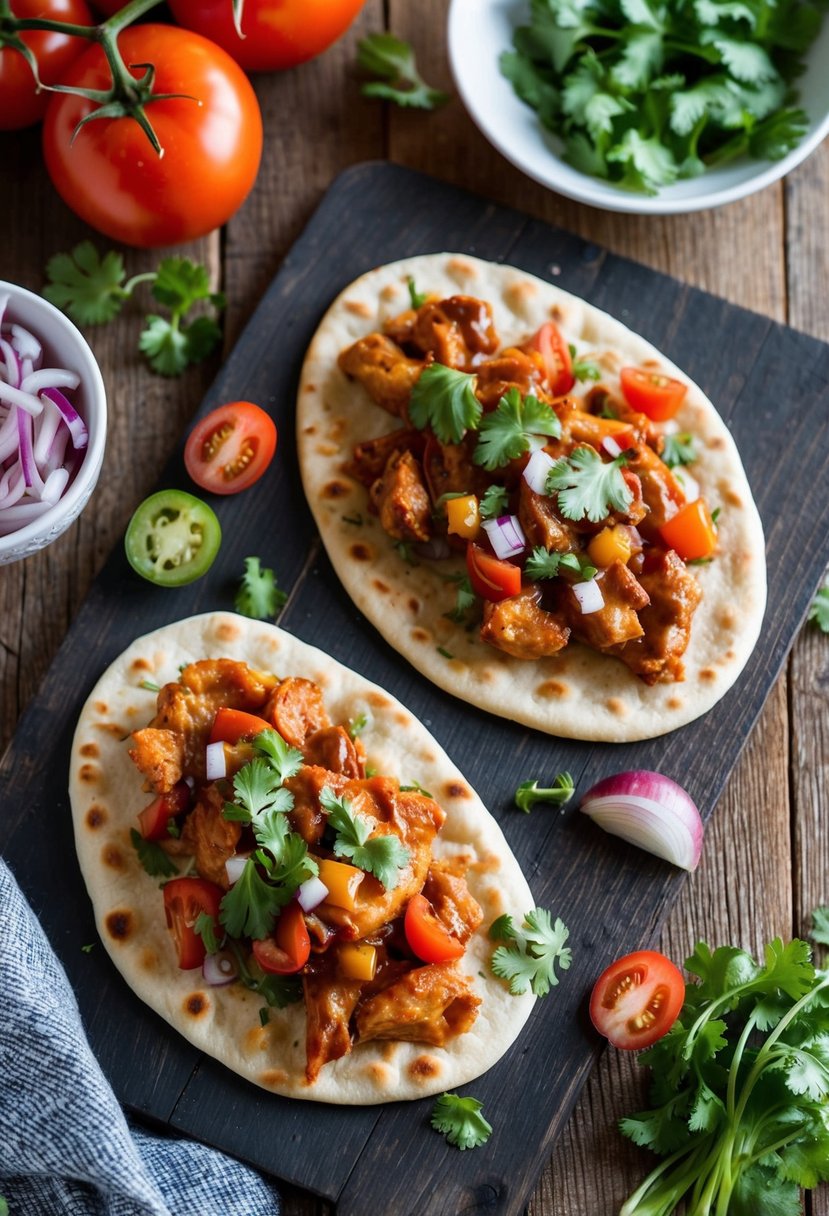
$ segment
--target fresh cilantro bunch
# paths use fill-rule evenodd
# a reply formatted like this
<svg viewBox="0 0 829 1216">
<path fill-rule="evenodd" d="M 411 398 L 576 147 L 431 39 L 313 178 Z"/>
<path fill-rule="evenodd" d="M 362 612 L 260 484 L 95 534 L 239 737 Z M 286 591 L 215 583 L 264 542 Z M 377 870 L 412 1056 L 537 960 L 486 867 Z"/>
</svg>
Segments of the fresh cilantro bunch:
<svg viewBox="0 0 829 1216">
<path fill-rule="evenodd" d="M 414 51 L 410 44 L 389 33 L 374 33 L 358 42 L 358 65 L 365 71 L 382 79 L 363 84 L 360 90 L 364 96 L 378 98 L 391 101 L 402 107 L 432 110 L 450 100 L 449 94 L 433 88 L 424 81 L 417 68 Z M 419 307 L 413 296 L 413 307 Z"/>
<path fill-rule="evenodd" d="M 445 1135 L 449 1143 L 463 1150 L 477 1147 L 487 1142 L 493 1129 L 481 1112 L 483 1103 L 471 1097 L 462 1097 L 456 1094 L 445 1093 L 436 1098 L 431 1117 L 431 1127 Z"/>
<path fill-rule="evenodd" d="M 83 241 L 70 253 L 59 253 L 49 260 L 46 270 L 49 281 L 42 294 L 80 325 L 104 324 L 112 320 L 141 283 L 150 283 L 153 298 L 168 311 L 169 316 L 153 313 L 146 316 L 146 325 L 139 338 L 139 349 L 146 355 L 152 369 L 165 376 L 179 375 L 187 366 L 207 358 L 222 336 L 214 315 L 224 308 L 225 296 L 211 290 L 207 268 L 184 258 L 169 257 L 162 260 L 156 271 L 139 274 L 125 282 L 126 273 L 122 256 L 111 250 L 102 257 L 90 241 Z M 206 303 L 212 311 L 187 319 L 198 303 Z"/>
<path fill-rule="evenodd" d="M 490 927 L 489 934 L 491 940 L 511 943 L 497 947 L 493 954 L 490 967 L 495 975 L 508 981 L 511 994 L 516 995 L 524 993 L 529 989 L 538 997 L 545 996 L 559 981 L 556 971 L 556 964 L 562 971 L 570 968 L 572 952 L 565 944 L 570 932 L 558 917 L 553 924 L 550 912 L 537 906 L 526 914 L 521 928 L 515 928 L 512 917 L 506 914 L 496 919 Z"/>
<path fill-rule="evenodd" d="M 713 950 L 701 942 L 685 966 L 700 982 L 689 986 L 678 1022 L 640 1060 L 652 1067 L 651 1109 L 622 1120 L 621 1129 L 632 1140 L 669 1159 L 651 1173 L 622 1207 L 620 1216 L 668 1216 L 683 1199 L 693 1216 L 724 1213 L 734 1216 L 794 1216 L 801 1211 L 799 1192 L 829 1178 L 829 974 L 813 967 L 809 944 L 796 939 L 785 946 L 779 938 L 766 947 L 762 965 L 741 949 L 726 947 Z"/>
<path fill-rule="evenodd" d="M 328 823 L 336 834 L 333 849 L 336 856 L 348 858 L 357 867 L 375 876 L 388 891 L 398 886 L 401 871 L 409 862 L 410 852 L 394 834 L 381 834 L 370 837 L 373 824 L 368 817 L 353 811 L 351 801 L 344 797 L 337 797 L 327 785 L 320 793 L 320 802 L 328 817 Z"/>
<path fill-rule="evenodd" d="M 820 0 L 543 0 L 532 0 L 530 25 L 516 29 L 513 50 L 502 54 L 499 66 L 519 97 L 538 112 L 540 123 L 563 139 L 565 160 L 579 170 L 631 190 L 651 194 L 681 178 L 697 176 L 709 165 L 723 163 L 743 154 L 762 159 L 781 159 L 804 137 L 808 116 L 794 104 L 798 98 L 792 83 L 803 69 L 803 56 L 821 28 Z"/>
</svg>

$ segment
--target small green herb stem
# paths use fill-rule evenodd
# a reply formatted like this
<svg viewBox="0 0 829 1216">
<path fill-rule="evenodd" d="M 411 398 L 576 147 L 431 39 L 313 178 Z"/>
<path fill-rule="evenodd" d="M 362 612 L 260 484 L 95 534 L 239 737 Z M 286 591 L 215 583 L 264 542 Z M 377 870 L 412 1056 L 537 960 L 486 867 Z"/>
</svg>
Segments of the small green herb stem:
<svg viewBox="0 0 829 1216">
<path fill-rule="evenodd" d="M 784 1148 L 798 1139 L 803 1133 L 805 1124 L 801 1123 L 797 1127 L 795 1131 L 791 1132 L 777 1141 L 769 1145 L 762 1145 L 757 1152 L 752 1151 L 750 1156 L 746 1157 L 746 1163 L 750 1166 L 762 1160 L 763 1158 Z"/>
<path fill-rule="evenodd" d="M 754 1029 L 756 1021 L 756 1009 L 748 1019 L 736 1046 L 729 1071 L 727 1090 L 726 1108 L 730 1119 L 734 1116 L 736 1096 L 736 1089 L 739 1070 L 745 1048 L 749 1038 Z"/>
<path fill-rule="evenodd" d="M 620 1210 L 619 1216 L 665 1216 L 676 1206 L 699 1171 L 699 1159 L 707 1145 L 693 1144 L 685 1146 L 663 1160 L 643 1181 L 634 1193 L 629 1196 Z M 674 1176 L 664 1177 L 672 1167 L 684 1159 L 684 1163 Z M 655 1197 L 658 1206 L 653 1206 Z"/>
<path fill-rule="evenodd" d="M 158 276 L 156 272 L 146 272 L 134 276 L 125 283 L 123 287 L 119 289 L 119 294 L 125 299 L 130 297 L 136 286 L 144 282 L 154 282 Z"/>
</svg>

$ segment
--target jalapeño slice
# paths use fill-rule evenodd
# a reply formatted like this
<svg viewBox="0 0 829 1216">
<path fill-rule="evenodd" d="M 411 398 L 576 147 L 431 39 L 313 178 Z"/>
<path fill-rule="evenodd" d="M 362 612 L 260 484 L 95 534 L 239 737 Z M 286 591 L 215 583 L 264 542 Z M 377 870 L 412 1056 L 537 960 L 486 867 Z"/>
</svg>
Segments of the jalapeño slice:
<svg viewBox="0 0 829 1216">
<path fill-rule="evenodd" d="M 156 585 L 171 587 L 182 586 L 202 576 L 212 566 L 221 542 L 221 529 L 214 511 L 197 497 L 183 491 L 170 489 L 157 492 L 143 501 L 132 516 L 126 532 L 125 547 L 127 558 L 136 572 Z"/>
</svg>

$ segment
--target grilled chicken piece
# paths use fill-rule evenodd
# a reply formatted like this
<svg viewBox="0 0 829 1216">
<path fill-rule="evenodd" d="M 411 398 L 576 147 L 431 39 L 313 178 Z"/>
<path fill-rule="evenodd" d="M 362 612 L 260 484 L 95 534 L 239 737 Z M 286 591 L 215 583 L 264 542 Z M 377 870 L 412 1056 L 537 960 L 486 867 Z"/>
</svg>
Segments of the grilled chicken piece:
<svg viewBox="0 0 829 1216">
<path fill-rule="evenodd" d="M 473 297 L 456 295 L 440 301 L 428 301 L 416 310 L 408 310 L 384 326 L 385 333 L 402 346 L 410 347 L 446 366 L 466 370 L 480 363 L 482 356 L 494 353 L 498 345 L 498 338 L 494 327 L 490 304 Z"/>
<path fill-rule="evenodd" d="M 235 853 L 241 833 L 240 822 L 226 820 L 223 815 L 224 799 L 215 784 L 210 784 L 202 790 L 194 808 L 186 818 L 180 837 L 183 850 L 192 855 L 200 875 L 225 889 L 229 888 L 225 864 Z"/>
<path fill-rule="evenodd" d="M 640 621 L 644 631 L 643 636 L 618 647 L 613 650 L 646 684 L 677 681 L 683 679 L 684 669 L 681 660 L 689 641 L 692 617 L 703 595 L 696 580 L 673 550 L 648 554 L 644 573 L 639 576 L 639 581 L 649 597 L 649 605 L 640 612 Z"/>
<path fill-rule="evenodd" d="M 390 1039 L 420 1042 L 441 1046 L 450 1039 L 469 1030 L 476 1017 L 480 999 L 472 990 L 470 978 L 460 972 L 455 963 L 445 963 L 416 968 L 359 1006 L 355 1018 L 357 1041 L 364 1042 L 374 1039 Z"/>
<path fill-rule="evenodd" d="M 465 944 L 483 920 L 483 910 L 469 891 L 465 878 L 455 873 L 453 863 L 432 860 L 423 890 L 423 894 L 431 905 L 438 919 L 452 935 Z"/>
<path fill-rule="evenodd" d="M 557 509 L 554 497 L 535 493 L 522 477 L 520 483 L 519 494 L 518 517 L 527 540 L 534 547 L 543 546 L 547 551 L 566 552 L 576 547 L 576 534 L 568 522 L 563 519 Z"/>
<path fill-rule="evenodd" d="M 623 398 L 612 395 L 604 386 L 599 384 L 590 389 L 584 399 L 584 406 L 589 413 L 601 416 L 605 410 L 613 417 L 601 419 L 608 421 L 618 429 L 620 423 L 626 424 L 632 431 L 637 443 L 648 443 L 655 451 L 660 452 L 664 444 L 663 434 L 648 416 L 632 408 Z"/>
<path fill-rule="evenodd" d="M 676 514 L 685 503 L 685 496 L 672 472 L 648 446 L 642 444 L 637 447 L 636 454 L 630 457 L 627 467 L 624 471 L 636 474 L 641 482 L 643 500 L 648 510 L 641 529 L 648 539 L 658 538 L 657 530 Z"/>
<path fill-rule="evenodd" d="M 344 775 L 349 778 L 359 778 L 364 776 L 363 766 L 360 762 L 355 745 L 345 729 L 341 726 L 330 726 L 322 729 L 307 737 L 304 748 L 304 757 L 307 765 L 320 766 L 335 773 Z"/>
<path fill-rule="evenodd" d="M 381 525 L 387 534 L 398 540 L 427 542 L 431 534 L 431 504 L 423 479 L 420 465 L 409 451 L 393 452 L 387 463 L 383 475 L 372 486 L 370 492 L 371 501 L 379 515 Z"/>
<path fill-rule="evenodd" d="M 562 617 L 540 608 L 541 591 L 533 586 L 522 590 L 518 595 L 497 602 L 485 601 L 483 609 L 483 622 L 480 634 L 482 640 L 516 658 L 523 659 L 536 659 L 554 654 L 566 646 L 570 632 Z"/>
<path fill-rule="evenodd" d="M 375 333 L 359 340 L 340 354 L 337 364 L 346 375 L 359 381 L 374 402 L 390 413 L 406 420 L 411 391 L 425 366 L 421 360 L 411 359 L 389 338 L 379 333 Z"/>
<path fill-rule="evenodd" d="M 182 777 L 184 762 L 184 737 L 171 730 L 148 727 L 132 733 L 133 746 L 129 750 L 129 755 L 139 770 L 149 782 L 157 794 L 168 793 Z"/>
<path fill-rule="evenodd" d="M 324 1065 L 347 1054 L 351 1048 L 350 1020 L 358 1001 L 362 985 L 360 981 L 338 979 L 327 967 L 320 973 L 309 971 L 302 975 L 306 1015 L 306 1080 L 313 1084 Z"/>
<path fill-rule="evenodd" d="M 474 493 L 480 497 L 489 486 L 489 479 L 482 468 L 473 464 L 472 454 L 477 443 L 477 435 L 473 433 L 466 436 L 460 444 L 442 444 L 436 439 L 430 439 L 424 452 L 423 461 L 424 476 L 433 502 L 437 502 L 445 493 Z"/>
<path fill-rule="evenodd" d="M 494 410 L 502 397 L 512 388 L 517 388 L 522 397 L 532 394 L 542 400 L 550 400 L 543 388 L 547 376 L 541 356 L 537 353 L 523 351 L 517 348 L 508 348 L 499 355 L 483 363 L 476 369 L 477 375 L 475 391 L 485 411 Z"/>
<path fill-rule="evenodd" d="M 319 841 L 325 828 L 327 817 L 320 804 L 320 795 L 323 788 L 328 787 L 338 796 L 342 793 L 348 783 L 348 778 L 341 773 L 335 772 L 316 764 L 307 764 L 294 776 L 285 781 L 285 786 L 294 797 L 294 805 L 289 815 L 293 830 L 297 831 L 309 845 L 313 846 Z"/>
<path fill-rule="evenodd" d="M 649 604 L 649 596 L 641 584 L 625 564 L 617 559 L 599 576 L 598 582 L 604 601 L 603 607 L 597 611 L 583 614 L 571 587 L 567 587 L 561 598 L 566 619 L 572 630 L 573 637 L 603 651 L 642 636 L 644 631 L 637 613 Z"/>
<path fill-rule="evenodd" d="M 400 429 L 356 445 L 352 459 L 345 470 L 368 489 L 381 476 L 391 455 L 395 452 L 411 451 L 418 458 L 422 457 L 425 439 L 422 432 L 409 429 Z"/>
<path fill-rule="evenodd" d="M 332 724 L 325 708 L 322 691 L 315 682 L 299 677 L 288 677 L 280 682 L 268 702 L 263 715 L 289 744 L 300 749 L 304 748 L 307 737 Z"/>
</svg>

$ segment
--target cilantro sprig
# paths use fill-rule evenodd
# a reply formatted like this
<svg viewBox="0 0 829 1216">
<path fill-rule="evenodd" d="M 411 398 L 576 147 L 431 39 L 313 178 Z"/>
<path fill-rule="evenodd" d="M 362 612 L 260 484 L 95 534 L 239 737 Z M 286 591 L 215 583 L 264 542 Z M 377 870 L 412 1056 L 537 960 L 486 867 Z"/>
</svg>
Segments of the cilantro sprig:
<svg viewBox="0 0 829 1216">
<path fill-rule="evenodd" d="M 493 1129 L 482 1113 L 483 1103 L 471 1097 L 462 1097 L 456 1094 L 445 1093 L 436 1098 L 431 1117 L 431 1126 L 437 1131 L 445 1135 L 447 1142 L 462 1150 L 479 1147 L 487 1142 Z"/>
<path fill-rule="evenodd" d="M 576 380 L 580 382 L 588 381 L 598 381 L 601 377 L 601 370 L 599 366 L 595 361 L 582 358 L 578 356 L 576 346 L 571 343 L 568 347 L 571 359 L 572 367 L 572 373 Z"/>
<path fill-rule="evenodd" d="M 670 468 L 692 464 L 698 459 L 694 435 L 685 432 L 665 436 L 661 458 L 664 463 Z"/>
<path fill-rule="evenodd" d="M 273 569 L 261 566 L 260 558 L 256 556 L 244 558 L 245 568 L 240 585 L 236 593 L 234 604 L 236 611 L 253 619 L 262 620 L 275 618 L 287 600 L 287 593 L 280 589 Z"/>
<path fill-rule="evenodd" d="M 102 257 L 91 241 L 83 241 L 69 253 L 60 253 L 51 258 L 46 267 L 48 283 L 43 290 L 43 295 L 80 325 L 106 324 L 114 318 L 139 285 L 149 283 L 154 299 L 168 311 L 169 317 L 156 313 L 148 314 L 138 345 L 155 371 L 166 376 L 178 375 L 193 363 L 200 362 L 209 355 L 222 336 L 215 317 L 225 306 L 224 294 L 212 291 L 206 267 L 184 258 L 168 257 L 160 262 L 157 270 L 136 275 L 127 280 L 123 257 L 111 250 Z M 209 312 L 190 318 L 191 311 L 199 304 L 207 304 Z"/>
<path fill-rule="evenodd" d="M 170 857 L 158 842 L 144 839 L 136 829 L 132 828 L 130 832 L 131 841 L 140 863 L 148 875 L 155 877 L 169 878 L 179 873 L 178 869 Z"/>
<path fill-rule="evenodd" d="M 556 966 L 565 971 L 571 966 L 572 951 L 565 944 L 570 932 L 558 917 L 553 924 L 550 911 L 537 907 L 526 913 L 521 927 L 516 927 L 511 916 L 505 914 L 496 919 L 490 927 L 489 935 L 491 940 L 511 943 L 497 947 L 492 956 L 491 969 L 495 975 L 508 981 L 510 992 L 515 996 L 531 990 L 538 997 L 545 996 L 551 988 L 559 983 Z"/>
<path fill-rule="evenodd" d="M 358 64 L 361 69 L 382 79 L 362 84 L 361 91 L 364 96 L 378 98 L 391 101 L 402 107 L 432 110 L 450 100 L 449 94 L 431 87 L 423 79 L 418 71 L 414 51 L 409 43 L 389 33 L 374 33 L 358 42 Z"/>
<path fill-rule="evenodd" d="M 509 499 L 509 494 L 504 486 L 494 484 L 489 486 L 481 497 L 479 505 L 479 513 L 482 520 L 496 519 L 500 516 L 508 513 Z"/>
<path fill-rule="evenodd" d="M 499 401 L 497 407 L 480 418 L 478 443 L 473 454 L 473 461 L 491 471 L 504 466 L 511 460 L 543 446 L 545 438 L 560 438 L 561 425 L 553 409 L 530 394 L 523 398 L 516 387 L 512 387 Z"/>
<path fill-rule="evenodd" d="M 412 424 L 421 430 L 429 426 L 442 444 L 459 444 L 467 430 L 477 428 L 482 414 L 482 407 L 474 392 L 475 376 L 445 366 L 439 363 L 434 363 L 425 368 L 412 389 L 408 411 Z"/>
<path fill-rule="evenodd" d="M 829 633 L 829 582 L 819 589 L 809 609 L 808 620 L 815 623 L 822 632 Z"/>
<path fill-rule="evenodd" d="M 547 475 L 546 486 L 547 494 L 557 494 L 559 511 L 566 519 L 581 520 L 585 517 L 593 523 L 605 519 L 612 509 L 623 512 L 631 505 L 633 494 L 621 475 L 621 468 L 628 462 L 624 452 L 610 462 L 605 462 L 593 448 L 579 446 L 568 456 L 557 460 Z"/>
<path fill-rule="evenodd" d="M 524 575 L 531 580 L 538 581 L 557 577 L 565 569 L 577 575 L 583 580 L 589 580 L 596 576 L 597 568 L 584 561 L 575 552 L 563 552 L 548 551 L 542 546 L 536 546 L 532 551 L 525 564 Z"/>
<path fill-rule="evenodd" d="M 410 852 L 394 834 L 381 834 L 371 837 L 372 821 L 366 816 L 354 811 L 350 800 L 344 797 L 337 797 L 331 788 L 327 786 L 320 792 L 320 802 L 328 817 L 328 823 L 336 833 L 333 850 L 337 856 L 346 857 L 357 867 L 374 875 L 388 891 L 398 886 L 401 871 L 410 861 Z"/>
</svg>

